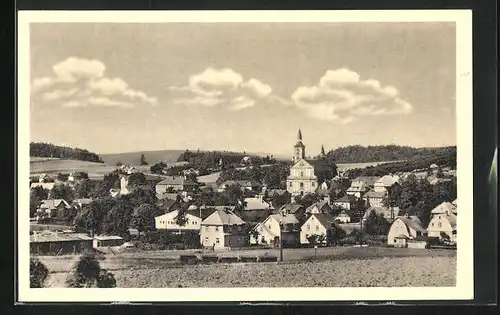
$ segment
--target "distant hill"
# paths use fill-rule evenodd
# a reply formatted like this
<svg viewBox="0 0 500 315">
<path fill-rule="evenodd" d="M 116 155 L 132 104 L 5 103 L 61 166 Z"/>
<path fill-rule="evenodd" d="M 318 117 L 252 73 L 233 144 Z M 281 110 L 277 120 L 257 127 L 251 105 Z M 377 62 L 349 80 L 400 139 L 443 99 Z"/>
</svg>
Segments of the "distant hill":
<svg viewBox="0 0 500 315">
<path fill-rule="evenodd" d="M 47 158 L 53 158 L 84 161 L 90 162 L 103 163 L 101 157 L 95 153 L 89 151 L 85 149 L 76 148 L 72 148 L 64 146 L 55 145 L 50 143 L 36 142 L 30 142 L 30 157 Z"/>
<path fill-rule="evenodd" d="M 153 165 L 157 163 L 162 162 L 170 163 L 177 162 L 181 154 L 185 152 L 185 150 L 160 150 L 158 151 L 142 151 L 121 153 L 109 154 L 102 154 L 100 155 L 104 162 L 109 165 L 116 165 L 116 163 L 120 162 L 123 164 L 137 165 L 140 164 L 140 158 L 141 154 L 144 154 L 145 158 L 149 165 Z M 263 157 L 272 154 L 260 153 L 248 153 L 245 155 L 254 156 L 259 156 Z M 276 159 L 281 160 L 289 160 L 289 157 L 281 156 L 275 156 Z M 209 151 L 204 151 L 200 150 L 200 152 L 207 152 Z M 242 153 L 234 153 L 237 154 L 244 154 Z"/>
<path fill-rule="evenodd" d="M 389 161 L 399 161 L 412 159 L 422 157 L 436 156 L 456 152 L 456 146 L 428 148 L 415 148 L 407 146 L 392 145 L 366 146 L 355 145 L 351 146 L 341 147 L 327 153 L 327 155 L 337 163 L 363 163 Z"/>
</svg>

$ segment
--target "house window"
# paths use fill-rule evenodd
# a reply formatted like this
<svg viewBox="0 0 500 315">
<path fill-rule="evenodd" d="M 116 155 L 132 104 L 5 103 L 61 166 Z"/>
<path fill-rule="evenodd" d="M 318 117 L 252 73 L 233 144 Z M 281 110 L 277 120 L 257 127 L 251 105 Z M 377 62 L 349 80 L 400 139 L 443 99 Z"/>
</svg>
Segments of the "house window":
<svg viewBox="0 0 500 315">
<path fill-rule="evenodd" d="M 316 185 L 316 183 L 314 182 L 312 182 L 312 186 L 315 187 Z"/>
<path fill-rule="evenodd" d="M 440 221 L 438 224 L 439 229 L 440 228 L 442 227 L 442 223 Z"/>
<path fill-rule="evenodd" d="M 289 186 L 292 187 L 293 185 L 292 181 L 291 183 L 290 181 Z"/>
<path fill-rule="evenodd" d="M 431 226 L 434 227 L 434 223 L 431 223 Z"/>
<path fill-rule="evenodd" d="M 308 223 L 307 228 L 307 230 L 310 230 L 310 225 Z"/>
<path fill-rule="evenodd" d="M 316 225 L 316 231 L 319 231 L 319 225 Z"/>
<path fill-rule="evenodd" d="M 398 242 L 396 241 L 398 240 L 394 239 L 394 243 Z"/>
<path fill-rule="evenodd" d="M 219 244 L 220 243 L 219 238 L 216 238 L 216 244 Z"/>
<path fill-rule="evenodd" d="M 452 232 L 452 235 L 456 235 L 457 233 L 456 229 L 455 231 L 454 229 Z"/>
<path fill-rule="evenodd" d="M 304 183 L 302 181 L 300 184 L 300 188 L 303 188 L 304 187 Z"/>
<path fill-rule="evenodd" d="M 231 233 L 232 231 L 232 227 L 230 226 L 228 226 L 228 233 Z"/>
<path fill-rule="evenodd" d="M 237 226 L 237 230 L 240 231 L 242 231 L 242 227 L 241 226 Z"/>
<path fill-rule="evenodd" d="M 215 231 L 219 231 L 219 230 L 218 226 L 215 226 Z"/>
<path fill-rule="evenodd" d="M 300 176 L 303 177 L 304 175 L 304 173 L 302 172 L 300 172 Z"/>
</svg>

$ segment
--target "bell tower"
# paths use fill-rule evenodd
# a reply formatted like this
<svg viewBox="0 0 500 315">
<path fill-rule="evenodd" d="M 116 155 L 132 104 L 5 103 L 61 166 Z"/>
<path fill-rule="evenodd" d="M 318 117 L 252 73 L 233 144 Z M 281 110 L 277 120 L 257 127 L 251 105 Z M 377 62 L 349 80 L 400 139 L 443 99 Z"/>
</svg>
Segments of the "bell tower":
<svg viewBox="0 0 500 315">
<path fill-rule="evenodd" d="M 305 158 L 305 146 L 302 141 L 302 134 L 300 128 L 298 131 L 297 141 L 294 147 L 293 163 L 294 162 L 295 163 L 300 160 Z"/>
</svg>

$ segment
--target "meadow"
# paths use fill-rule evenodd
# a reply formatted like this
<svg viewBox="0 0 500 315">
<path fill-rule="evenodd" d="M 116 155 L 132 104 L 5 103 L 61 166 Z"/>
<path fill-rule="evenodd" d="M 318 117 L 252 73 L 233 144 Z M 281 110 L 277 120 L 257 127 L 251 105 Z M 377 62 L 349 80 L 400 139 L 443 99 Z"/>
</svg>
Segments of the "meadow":
<svg viewBox="0 0 500 315">
<path fill-rule="evenodd" d="M 169 251 L 120 253 L 116 255 L 105 255 L 105 259 L 100 261 L 102 267 L 114 273 L 118 287 L 138 288 L 173 287 L 345 287 L 396 286 L 454 286 L 456 279 L 456 256 L 454 251 L 444 250 L 403 249 L 385 248 L 352 248 L 319 248 L 314 259 L 314 249 L 289 249 L 284 251 L 284 262 L 238 263 L 229 263 L 182 265 L 177 257 L 183 252 Z M 41 261 L 49 268 L 50 274 L 46 284 L 50 287 L 63 287 L 66 278 L 78 256 L 64 256 L 56 257 L 40 256 Z M 260 250 L 254 250 L 222 252 L 222 256 L 246 255 L 262 255 L 265 251 L 270 255 L 278 255 L 278 250 Z"/>
</svg>

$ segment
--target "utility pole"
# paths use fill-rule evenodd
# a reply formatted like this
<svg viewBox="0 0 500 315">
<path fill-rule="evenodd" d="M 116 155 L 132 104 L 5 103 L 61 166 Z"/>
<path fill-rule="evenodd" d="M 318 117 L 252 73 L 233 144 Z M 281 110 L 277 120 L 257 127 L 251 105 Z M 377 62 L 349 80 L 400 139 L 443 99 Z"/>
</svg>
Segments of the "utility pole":
<svg viewBox="0 0 500 315">
<path fill-rule="evenodd" d="M 279 239 L 280 245 L 279 244 L 280 248 L 280 260 L 282 263 L 283 259 L 283 242 L 282 238 L 283 234 L 283 226 L 284 226 L 281 220 L 280 221 L 279 223 L 280 227 L 280 241 Z"/>
</svg>

